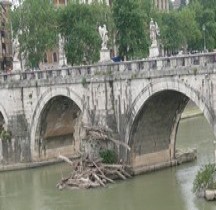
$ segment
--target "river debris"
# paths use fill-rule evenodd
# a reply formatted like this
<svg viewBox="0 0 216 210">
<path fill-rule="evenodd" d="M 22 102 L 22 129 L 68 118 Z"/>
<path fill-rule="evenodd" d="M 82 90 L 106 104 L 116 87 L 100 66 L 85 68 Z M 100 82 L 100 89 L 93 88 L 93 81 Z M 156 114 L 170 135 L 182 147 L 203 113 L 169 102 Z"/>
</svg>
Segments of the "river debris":
<svg viewBox="0 0 216 210">
<path fill-rule="evenodd" d="M 61 190 L 65 188 L 78 189 L 86 189 L 100 187 L 100 186 L 105 187 L 109 183 L 115 183 L 114 179 L 124 179 L 131 178 L 131 175 L 127 171 L 127 167 L 120 159 L 119 164 L 105 164 L 103 159 L 98 155 L 97 157 L 98 151 L 93 151 L 93 156 L 88 150 L 84 150 L 83 153 L 79 152 L 81 156 L 79 160 L 72 161 L 68 158 L 59 154 L 58 158 L 68 163 L 72 167 L 72 171 L 70 175 L 66 178 L 62 178 L 57 185 L 57 188 Z M 88 142 L 97 141 L 101 142 L 102 145 L 105 142 L 111 142 L 118 147 L 121 146 L 130 151 L 131 148 L 125 143 L 115 139 L 112 136 L 112 132 L 106 128 L 96 127 L 90 127 L 84 126 L 86 133 L 86 138 Z"/>
<path fill-rule="evenodd" d="M 131 176 L 127 171 L 127 166 L 123 164 L 104 164 L 102 163 L 102 159 L 91 160 L 87 157 L 83 158 L 78 159 L 80 160 L 72 161 L 67 157 L 60 155 L 59 156 L 60 159 L 65 161 L 66 162 L 72 167 L 72 171 L 70 175 L 66 178 L 62 178 L 56 186 L 59 190 L 61 190 L 65 188 L 76 189 L 86 189 L 100 187 L 106 187 L 108 183 L 115 183 L 114 179 L 122 179 L 124 180 L 128 178 L 131 178 Z"/>
<path fill-rule="evenodd" d="M 197 149 L 195 148 L 190 148 L 186 149 L 176 149 L 175 158 L 176 156 L 177 164 L 179 164 L 179 165 L 183 163 L 190 162 L 197 159 Z"/>
<path fill-rule="evenodd" d="M 92 127 L 84 126 L 84 127 L 86 131 L 86 135 L 89 140 L 102 140 L 109 141 L 115 144 L 116 145 L 120 145 L 127 149 L 129 152 L 131 149 L 128 144 L 125 143 L 121 141 L 114 139 L 111 134 L 112 132 L 112 131 L 106 128 L 100 127 Z"/>
</svg>

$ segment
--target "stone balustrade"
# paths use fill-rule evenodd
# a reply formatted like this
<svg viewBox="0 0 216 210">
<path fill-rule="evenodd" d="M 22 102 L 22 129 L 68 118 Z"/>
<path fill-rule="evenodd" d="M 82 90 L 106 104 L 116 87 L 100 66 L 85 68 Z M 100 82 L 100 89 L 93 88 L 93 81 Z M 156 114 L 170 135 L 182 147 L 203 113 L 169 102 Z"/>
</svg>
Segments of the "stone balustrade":
<svg viewBox="0 0 216 210">
<path fill-rule="evenodd" d="M 144 71 L 167 70 L 171 70 L 177 68 L 183 67 L 200 66 L 207 66 L 205 65 L 216 63 L 216 51 L 211 53 L 194 54 L 180 55 L 171 57 L 167 57 L 149 58 L 141 60 L 137 60 L 115 63 L 117 62 L 103 63 L 94 65 L 62 67 L 61 69 L 54 69 L 40 70 L 30 71 L 30 70 L 23 72 L 16 72 L 6 73 L 0 74 L 0 83 L 5 83 L 10 81 L 23 80 L 38 80 L 51 79 L 57 77 L 79 77 L 91 75 L 91 76 L 98 75 L 109 75 L 115 73 L 120 73 L 129 71 L 136 72 Z"/>
</svg>

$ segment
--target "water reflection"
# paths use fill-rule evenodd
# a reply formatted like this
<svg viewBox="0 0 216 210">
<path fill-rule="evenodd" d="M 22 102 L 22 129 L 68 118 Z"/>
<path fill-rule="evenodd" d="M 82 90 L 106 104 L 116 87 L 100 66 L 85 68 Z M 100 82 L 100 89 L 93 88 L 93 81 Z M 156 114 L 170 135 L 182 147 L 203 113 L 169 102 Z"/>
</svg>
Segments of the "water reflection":
<svg viewBox="0 0 216 210">
<path fill-rule="evenodd" d="M 66 175 L 71 169 L 65 164 L 61 164 L 53 166 L 36 169 L 22 171 L 2 173 L 0 175 L 0 210 L 90 210 L 144 210 L 142 209 L 151 210 L 211 210 L 216 209 L 214 201 L 209 203 L 195 197 L 192 192 L 192 182 L 197 171 L 200 165 L 213 160 L 213 142 L 214 138 L 211 130 L 203 116 L 195 119 L 185 120 L 181 122 L 178 133 L 177 146 L 186 147 L 194 147 L 198 148 L 198 161 L 175 168 L 171 168 L 137 177 L 125 182 L 119 182 L 106 188 L 93 190 L 69 191 L 58 191 L 55 186 L 62 173 Z"/>
<path fill-rule="evenodd" d="M 198 155 L 198 159 L 195 163 L 182 166 L 178 168 L 176 174 L 177 180 L 180 184 L 181 192 L 185 202 L 187 210 L 199 210 L 203 209 L 208 210 L 215 208 L 215 206 L 211 203 L 203 202 L 203 199 L 197 199 L 192 192 L 192 184 L 195 176 L 200 167 L 201 166 L 214 160 L 214 142 L 213 144 L 215 138 L 213 132 L 205 118 L 203 116 L 192 119 L 183 120 L 180 124 L 177 139 L 177 147 L 190 147 L 197 148 Z"/>
</svg>

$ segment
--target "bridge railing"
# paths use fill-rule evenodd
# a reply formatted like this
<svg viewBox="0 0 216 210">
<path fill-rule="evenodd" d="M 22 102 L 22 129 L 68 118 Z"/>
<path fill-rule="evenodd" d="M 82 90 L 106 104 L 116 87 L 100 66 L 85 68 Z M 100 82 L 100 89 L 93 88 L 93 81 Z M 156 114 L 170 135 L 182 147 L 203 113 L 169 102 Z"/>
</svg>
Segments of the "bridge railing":
<svg viewBox="0 0 216 210">
<path fill-rule="evenodd" d="M 216 63 L 216 51 L 211 53 L 207 53 L 187 55 L 181 55 L 170 57 L 162 57 L 147 59 L 114 63 L 116 62 L 93 65 L 83 66 L 62 67 L 61 69 L 54 69 L 42 70 L 19 72 L 13 72 L 5 74 L 0 74 L 0 83 L 3 83 L 11 81 L 24 80 L 44 80 L 56 78 L 75 77 L 82 77 L 90 75 L 90 76 L 99 75 L 110 75 L 116 73 L 123 74 L 121 73 L 132 71 L 130 72 L 151 71 L 157 71 L 155 70 L 161 71 L 170 70 L 181 67 L 194 66 L 207 66 L 205 65 Z"/>
</svg>

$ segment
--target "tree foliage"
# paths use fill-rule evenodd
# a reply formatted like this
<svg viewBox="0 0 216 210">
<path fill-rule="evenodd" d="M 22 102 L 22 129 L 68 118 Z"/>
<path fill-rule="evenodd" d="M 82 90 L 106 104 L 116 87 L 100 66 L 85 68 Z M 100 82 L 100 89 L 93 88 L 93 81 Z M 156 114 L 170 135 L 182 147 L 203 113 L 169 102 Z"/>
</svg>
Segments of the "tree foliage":
<svg viewBox="0 0 216 210">
<path fill-rule="evenodd" d="M 207 49 L 211 51 L 216 47 L 216 4 L 212 2 L 215 0 L 191 0 L 189 5 L 181 7 L 179 10 L 172 10 L 168 13 L 164 13 L 158 12 L 152 16 L 158 21 L 159 26 L 161 30 L 161 38 L 160 42 L 169 53 L 175 53 L 180 50 L 184 50 L 186 52 L 190 52 L 196 50 L 203 51 L 204 47 L 204 44 L 206 44 Z"/>
<path fill-rule="evenodd" d="M 210 51 L 216 48 L 216 7 L 215 0 L 191 0 L 189 6 L 190 11 L 194 12 L 196 21 L 199 27 L 199 29 L 202 34 L 202 38 L 199 43 L 200 47 L 204 48 L 203 47 L 204 36 L 205 36 L 206 46 Z"/>
<path fill-rule="evenodd" d="M 117 32 L 116 35 L 116 42 L 120 56 L 125 57 L 128 59 L 143 57 L 147 54 L 148 51 L 147 32 L 145 29 L 144 17 L 145 17 L 142 12 L 140 6 L 139 1 L 135 0 L 114 0 L 113 3 L 113 17 Z"/>
<path fill-rule="evenodd" d="M 178 11 L 172 11 L 168 13 L 160 13 L 156 15 L 156 19 L 158 20 L 159 26 L 161 30 L 161 40 L 160 40 L 164 48 L 170 53 L 176 53 L 180 50 L 184 50 L 185 52 L 199 49 L 201 48 L 200 43 L 202 39 L 202 34 L 199 28 L 199 24 L 196 21 L 196 17 L 195 12 L 191 11 L 188 7 L 185 7 Z"/>
<path fill-rule="evenodd" d="M 109 34 L 109 50 L 117 46 L 119 56 L 129 59 L 133 59 L 142 58 L 147 56 L 150 43 L 149 34 L 149 25 L 151 17 L 158 22 L 160 30 L 160 35 L 159 44 L 163 46 L 169 53 L 176 53 L 180 50 L 184 50 L 185 52 L 204 49 L 204 43 L 209 51 L 216 49 L 216 7 L 215 0 L 191 0 L 189 5 L 183 7 L 178 10 L 172 10 L 168 13 L 162 13 L 155 8 L 154 1 L 150 0 L 114 0 L 111 8 L 105 4 L 98 3 L 86 4 L 80 4 L 78 0 L 71 0 L 67 6 L 56 9 L 51 1 L 37 0 L 24 0 L 22 4 L 11 13 L 11 19 L 13 31 L 13 38 L 18 37 L 20 45 L 20 52 L 26 61 L 26 65 L 32 68 L 38 67 L 39 63 L 43 60 L 44 54 L 48 49 L 51 49 L 58 45 L 58 35 L 61 34 L 65 41 L 65 50 L 68 63 L 73 65 L 88 64 L 93 63 L 98 61 L 102 41 L 99 35 L 98 30 L 99 25 L 106 24 Z"/>
<path fill-rule="evenodd" d="M 101 39 L 98 32 L 98 26 L 104 24 L 105 24 L 111 27 L 111 22 L 109 12 L 109 8 L 104 4 L 97 4 L 97 3 L 89 5 L 87 4 L 78 4 L 71 2 L 67 7 L 60 9 L 59 14 L 60 31 L 61 35 L 65 38 L 65 47 L 66 55 L 68 63 L 73 65 L 77 65 L 85 63 L 88 64 L 96 62 L 99 60 L 99 54 L 101 46 Z"/>
<path fill-rule="evenodd" d="M 36 0 L 25 0 L 20 6 L 14 9 L 11 13 L 11 20 L 13 32 L 13 37 L 18 39 L 20 46 L 20 53 L 23 57 L 26 62 L 26 66 L 33 68 L 38 68 L 39 64 L 43 59 L 45 51 L 54 47 L 57 43 L 57 28 L 56 13 L 52 1 Z"/>
<path fill-rule="evenodd" d="M 137 0 L 138 3 L 140 8 L 140 12 L 141 12 L 144 18 L 143 20 L 148 26 L 151 19 L 152 18 L 154 17 L 156 11 L 155 8 L 156 10 L 154 3 L 154 1 L 150 0 Z"/>
<path fill-rule="evenodd" d="M 174 52 L 178 51 L 178 49 L 182 48 L 182 46 L 184 42 L 184 37 L 183 33 L 180 29 L 181 27 L 180 22 L 178 16 L 178 14 L 174 12 L 169 12 L 171 13 L 165 13 L 161 14 L 161 20 L 158 20 L 161 33 L 159 34 L 161 34 L 160 38 L 164 48 L 168 51 L 173 53 Z"/>
<path fill-rule="evenodd" d="M 202 39 L 202 35 L 200 30 L 199 27 L 198 23 L 197 23 L 195 18 L 196 18 L 194 11 L 191 11 L 190 8 L 186 7 L 185 7 L 179 12 L 178 16 L 180 24 L 179 32 L 180 30 L 183 34 L 183 38 L 182 43 L 184 49 L 190 51 L 192 51 L 196 49 L 198 50 L 199 49 L 200 51 L 200 46 L 196 44 L 201 42 L 199 41 Z"/>
</svg>

